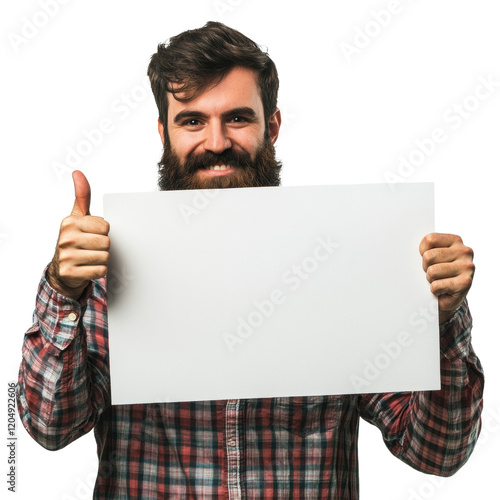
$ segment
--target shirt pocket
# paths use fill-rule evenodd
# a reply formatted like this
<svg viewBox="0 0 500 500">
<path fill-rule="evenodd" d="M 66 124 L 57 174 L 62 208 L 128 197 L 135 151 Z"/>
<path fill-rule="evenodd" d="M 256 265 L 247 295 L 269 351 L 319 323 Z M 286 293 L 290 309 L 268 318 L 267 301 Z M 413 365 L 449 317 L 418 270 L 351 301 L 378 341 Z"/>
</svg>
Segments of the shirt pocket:
<svg viewBox="0 0 500 500">
<path fill-rule="evenodd" d="M 304 437 L 314 433 L 323 432 L 333 429 L 339 426 L 343 405 L 343 396 L 304 396 L 300 397 L 284 397 L 276 398 L 276 405 L 273 413 L 274 417 L 274 423 L 288 430 L 297 436 Z"/>
</svg>

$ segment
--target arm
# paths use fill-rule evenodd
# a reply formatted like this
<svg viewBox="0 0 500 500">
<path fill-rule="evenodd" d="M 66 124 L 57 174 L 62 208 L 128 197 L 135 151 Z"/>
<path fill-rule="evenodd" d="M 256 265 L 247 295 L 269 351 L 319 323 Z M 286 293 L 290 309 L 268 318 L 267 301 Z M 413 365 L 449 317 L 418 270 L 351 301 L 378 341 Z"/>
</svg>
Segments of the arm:
<svg viewBox="0 0 500 500">
<path fill-rule="evenodd" d="M 33 326 L 26 332 L 23 347 L 23 356 L 19 374 L 18 397 L 18 407 L 21 420 L 29 433 L 39 444 L 50 450 L 60 449 L 92 429 L 101 414 L 109 403 L 109 374 L 105 288 L 105 279 L 89 283 L 79 301 L 69 299 L 55 291 L 46 280 L 45 272 L 39 285 Z"/>
<path fill-rule="evenodd" d="M 435 391 L 373 395 L 365 395 L 360 398 L 360 411 L 363 418 L 377 426 L 382 432 L 386 444 L 392 453 L 413 467 L 424 472 L 446 476 L 453 474 L 465 463 L 472 452 L 479 434 L 484 378 L 481 365 L 471 346 L 471 335 L 472 321 L 465 297 L 471 286 L 474 273 L 473 251 L 464 245 L 460 237 L 454 235 L 433 233 L 426 236 L 420 245 L 423 267 L 432 292 L 438 297 L 440 326 L 441 376 L 441 390 Z"/>
<path fill-rule="evenodd" d="M 381 430 L 386 446 L 395 456 L 416 469 L 427 473 L 444 476 L 451 476 L 466 462 L 473 450 L 480 430 L 480 416 L 483 402 L 482 397 L 484 381 L 482 367 L 471 346 L 471 334 L 472 320 L 466 303 L 464 303 L 451 319 L 441 325 L 441 390 L 409 393 L 381 394 L 367 394 L 360 397 L 360 406 L 361 416 Z"/>
<path fill-rule="evenodd" d="M 109 382 L 105 280 L 109 255 L 109 225 L 103 218 L 90 216 L 90 187 L 86 178 L 81 172 L 75 171 L 73 175 L 75 190 L 75 202 L 71 215 L 62 221 L 54 257 L 45 271 L 39 286 L 33 326 L 26 333 L 23 348 L 23 357 L 19 375 L 18 400 L 21 419 L 29 433 L 43 446 L 50 449 L 60 449 L 92 428 L 109 401 Z"/>
</svg>

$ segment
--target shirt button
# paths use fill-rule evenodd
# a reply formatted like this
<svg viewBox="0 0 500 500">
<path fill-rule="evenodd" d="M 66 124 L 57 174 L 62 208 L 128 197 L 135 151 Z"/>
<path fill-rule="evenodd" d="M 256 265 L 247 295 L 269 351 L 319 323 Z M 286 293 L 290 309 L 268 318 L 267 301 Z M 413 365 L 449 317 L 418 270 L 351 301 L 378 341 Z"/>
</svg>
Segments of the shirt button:
<svg viewBox="0 0 500 500">
<path fill-rule="evenodd" d="M 235 440 L 234 439 L 230 439 L 228 442 L 228 444 L 231 448 L 232 447 L 236 446 Z"/>
<path fill-rule="evenodd" d="M 77 320 L 78 316 L 75 312 L 71 312 L 67 317 L 67 318 L 69 321 L 73 321 L 73 322 Z"/>
</svg>

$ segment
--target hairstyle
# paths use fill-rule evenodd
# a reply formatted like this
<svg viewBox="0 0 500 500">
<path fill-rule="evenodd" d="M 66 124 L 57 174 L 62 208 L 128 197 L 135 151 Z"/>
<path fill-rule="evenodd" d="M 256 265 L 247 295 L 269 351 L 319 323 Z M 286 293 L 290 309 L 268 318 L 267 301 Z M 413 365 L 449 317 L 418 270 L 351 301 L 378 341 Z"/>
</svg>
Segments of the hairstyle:
<svg viewBox="0 0 500 500">
<path fill-rule="evenodd" d="M 258 84 L 263 105 L 266 124 L 276 109 L 279 80 L 275 65 L 266 52 L 262 51 L 256 43 L 241 33 L 219 22 L 209 22 L 201 28 L 185 31 L 171 38 L 167 44 L 159 44 L 157 52 L 152 56 L 147 72 L 158 109 L 160 121 L 166 126 L 168 104 L 167 95 L 169 91 L 179 102 L 188 102 L 204 91 L 208 86 L 218 84 L 236 65 L 256 70 L 258 77 Z M 178 95 L 185 92 L 183 98 Z"/>
</svg>

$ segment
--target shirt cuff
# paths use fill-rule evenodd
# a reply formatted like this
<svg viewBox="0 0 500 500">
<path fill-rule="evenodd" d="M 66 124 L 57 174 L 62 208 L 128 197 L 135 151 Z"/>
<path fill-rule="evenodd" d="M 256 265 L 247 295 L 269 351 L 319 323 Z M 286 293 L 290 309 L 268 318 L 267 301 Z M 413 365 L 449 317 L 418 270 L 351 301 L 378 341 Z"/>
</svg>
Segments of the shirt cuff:
<svg viewBox="0 0 500 500">
<path fill-rule="evenodd" d="M 440 325 L 440 342 L 441 354 L 451 362 L 467 358 L 470 352 L 471 339 L 472 319 L 466 299 L 461 305 L 455 312 L 451 319 Z"/>
<path fill-rule="evenodd" d="M 92 295 L 95 282 L 91 281 L 77 301 L 64 296 L 51 287 L 46 276 L 48 265 L 43 272 L 41 280 L 38 287 L 35 312 L 34 313 L 36 319 L 32 328 L 25 333 L 29 334 L 39 330 L 46 341 L 59 350 L 65 350 L 77 334 L 80 320 L 85 312 L 88 298 Z"/>
</svg>

